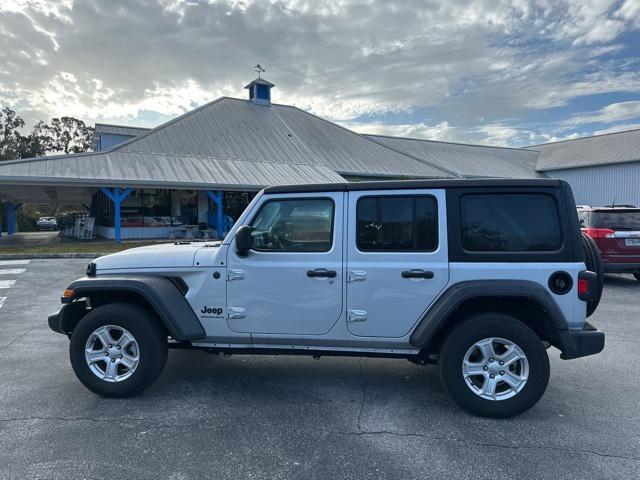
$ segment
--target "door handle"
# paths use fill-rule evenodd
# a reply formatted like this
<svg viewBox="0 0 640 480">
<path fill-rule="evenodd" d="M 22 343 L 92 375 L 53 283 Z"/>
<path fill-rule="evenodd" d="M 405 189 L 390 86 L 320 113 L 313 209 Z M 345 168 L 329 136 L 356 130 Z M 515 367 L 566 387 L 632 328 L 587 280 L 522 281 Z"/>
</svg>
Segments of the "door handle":
<svg viewBox="0 0 640 480">
<path fill-rule="evenodd" d="M 415 278 L 419 278 L 430 279 L 434 277 L 434 273 L 431 271 L 427 271 L 420 269 L 411 269 L 413 270 L 404 271 L 403 270 L 401 274 L 402 278 L 409 278 L 407 279 Z"/>
<path fill-rule="evenodd" d="M 319 269 L 314 269 L 316 270 L 311 270 L 307 271 L 307 276 L 311 278 L 318 278 L 322 277 L 327 278 L 334 278 L 337 276 L 337 272 L 335 270 Z"/>
</svg>

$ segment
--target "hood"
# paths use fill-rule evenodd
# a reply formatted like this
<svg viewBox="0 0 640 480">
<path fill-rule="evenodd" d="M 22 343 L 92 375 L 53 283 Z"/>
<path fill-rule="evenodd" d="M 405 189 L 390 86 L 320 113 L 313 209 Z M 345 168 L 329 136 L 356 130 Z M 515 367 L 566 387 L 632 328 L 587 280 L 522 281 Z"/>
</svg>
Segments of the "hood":
<svg viewBox="0 0 640 480">
<path fill-rule="evenodd" d="M 176 268 L 193 267 L 196 252 L 202 248 L 219 246 L 220 242 L 179 242 L 181 243 L 160 244 L 128 249 L 117 253 L 104 256 L 94 260 L 97 272 L 107 273 L 108 270 L 123 269 L 164 268 Z"/>
</svg>

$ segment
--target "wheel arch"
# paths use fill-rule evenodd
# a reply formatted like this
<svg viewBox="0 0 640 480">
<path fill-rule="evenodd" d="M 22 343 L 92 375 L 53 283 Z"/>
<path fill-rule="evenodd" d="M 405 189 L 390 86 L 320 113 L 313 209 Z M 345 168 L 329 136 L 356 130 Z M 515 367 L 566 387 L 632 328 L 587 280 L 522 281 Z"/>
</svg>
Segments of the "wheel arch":
<svg viewBox="0 0 640 480">
<path fill-rule="evenodd" d="M 566 346 L 561 332 L 567 330 L 568 326 L 564 315 L 549 293 L 540 285 L 532 281 L 479 280 L 454 284 L 446 290 L 421 318 L 411 336 L 410 343 L 428 353 L 435 353 L 448 333 L 472 313 L 481 313 L 496 312 L 512 316 L 528 326 L 542 339 L 564 351 Z"/>
<path fill-rule="evenodd" d="M 89 299 L 88 305 L 93 308 L 112 303 L 133 303 L 147 308 L 157 316 L 174 340 L 185 341 L 202 338 L 206 336 L 204 329 L 182 292 L 173 280 L 165 277 L 153 275 L 131 277 L 126 276 L 118 277 L 99 277 L 85 278 L 75 281 L 67 288 L 73 291 L 72 302 L 65 304 L 58 317 L 67 318 L 65 323 L 68 327 L 77 323 L 87 311 L 87 303 L 82 307 L 73 307 L 77 304 L 82 304 L 83 299 Z M 67 316 L 66 311 L 69 307 L 73 308 Z"/>
</svg>

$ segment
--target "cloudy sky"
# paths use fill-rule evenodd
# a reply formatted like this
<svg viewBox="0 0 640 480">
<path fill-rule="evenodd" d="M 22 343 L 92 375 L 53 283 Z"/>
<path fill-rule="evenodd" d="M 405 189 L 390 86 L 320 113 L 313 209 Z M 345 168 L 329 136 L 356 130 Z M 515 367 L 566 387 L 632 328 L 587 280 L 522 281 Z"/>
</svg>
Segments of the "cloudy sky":
<svg viewBox="0 0 640 480">
<path fill-rule="evenodd" d="M 362 132 L 509 146 L 522 146 L 559 139 L 640 127 L 640 0 L 501 1 L 497 0 L 221 0 L 0 0 L 0 105 L 17 109 L 28 122 L 69 114 L 86 120 L 152 127 L 219 96 L 247 97 L 242 87 L 256 75 L 251 67 L 259 62 L 267 69 L 265 77 L 278 85 L 273 92 L 274 102 L 292 104 Z"/>
</svg>

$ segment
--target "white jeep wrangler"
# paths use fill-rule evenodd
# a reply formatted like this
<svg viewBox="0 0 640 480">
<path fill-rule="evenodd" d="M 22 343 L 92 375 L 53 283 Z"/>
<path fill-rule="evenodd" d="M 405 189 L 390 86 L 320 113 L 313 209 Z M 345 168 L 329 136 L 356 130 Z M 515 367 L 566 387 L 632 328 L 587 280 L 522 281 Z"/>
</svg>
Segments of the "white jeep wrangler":
<svg viewBox="0 0 640 480">
<path fill-rule="evenodd" d="M 437 363 L 445 389 L 464 409 L 481 416 L 506 417 L 525 412 L 542 397 L 549 379 L 548 346 L 560 348 L 564 360 L 598 353 L 604 348 L 604 335 L 584 320 L 596 308 L 602 289 L 602 272 L 596 247 L 581 235 L 573 196 L 567 183 L 556 180 L 484 180 L 402 181 L 273 187 L 260 191 L 222 242 L 186 242 L 137 248 L 99 258 L 88 265 L 87 276 L 72 283 L 64 293 L 62 310 L 48 318 L 51 329 L 70 336 L 70 357 L 74 371 L 84 386 L 105 397 L 134 396 L 150 385 L 163 371 L 169 347 L 196 348 L 210 353 L 340 355 L 403 358 L 419 364 Z"/>
</svg>

